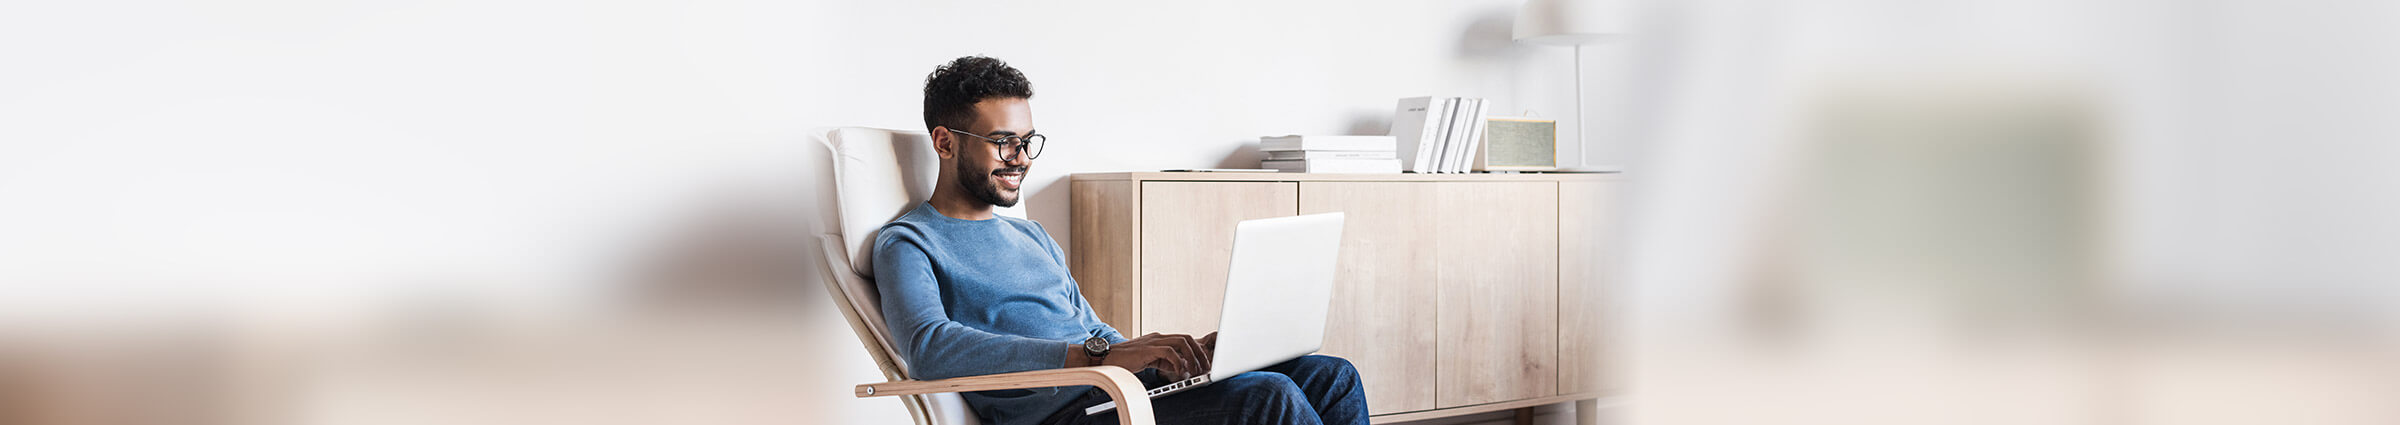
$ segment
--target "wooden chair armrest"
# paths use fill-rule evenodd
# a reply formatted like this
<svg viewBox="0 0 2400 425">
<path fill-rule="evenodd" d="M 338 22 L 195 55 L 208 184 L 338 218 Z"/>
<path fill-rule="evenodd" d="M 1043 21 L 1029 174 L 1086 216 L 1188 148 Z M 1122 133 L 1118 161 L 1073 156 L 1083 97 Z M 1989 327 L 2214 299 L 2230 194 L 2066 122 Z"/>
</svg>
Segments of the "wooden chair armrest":
<svg viewBox="0 0 2400 425">
<path fill-rule="evenodd" d="M 1146 395 L 1146 388 L 1132 373 L 1121 367 L 1109 366 L 1096 366 L 1032 371 L 921 381 L 898 381 L 859 385 L 855 387 L 855 396 L 860 398 L 882 396 L 889 396 L 1086 385 L 1094 386 L 1106 392 L 1116 404 L 1121 425 L 1153 425 L 1154 421 L 1150 400 Z"/>
</svg>

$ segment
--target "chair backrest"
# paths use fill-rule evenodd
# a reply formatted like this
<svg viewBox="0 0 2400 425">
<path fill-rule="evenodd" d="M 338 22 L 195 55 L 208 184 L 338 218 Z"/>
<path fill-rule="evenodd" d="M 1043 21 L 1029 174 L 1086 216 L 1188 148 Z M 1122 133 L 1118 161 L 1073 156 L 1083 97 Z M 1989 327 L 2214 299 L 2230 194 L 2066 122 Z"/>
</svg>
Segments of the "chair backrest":
<svg viewBox="0 0 2400 425">
<path fill-rule="evenodd" d="M 826 164 L 812 164 L 832 170 L 833 222 L 824 227 L 829 233 L 822 235 L 828 286 L 838 306 L 887 378 L 895 380 L 909 379 L 905 359 L 900 358 L 883 319 L 877 289 L 872 279 L 872 249 L 877 229 L 930 198 L 939 169 L 939 160 L 926 133 L 854 127 L 813 130 L 810 137 L 825 149 Z M 904 402 L 920 425 L 976 424 L 979 420 L 956 393 L 911 396 Z M 1020 207 L 1002 208 L 998 214 L 1023 218 Z"/>
</svg>

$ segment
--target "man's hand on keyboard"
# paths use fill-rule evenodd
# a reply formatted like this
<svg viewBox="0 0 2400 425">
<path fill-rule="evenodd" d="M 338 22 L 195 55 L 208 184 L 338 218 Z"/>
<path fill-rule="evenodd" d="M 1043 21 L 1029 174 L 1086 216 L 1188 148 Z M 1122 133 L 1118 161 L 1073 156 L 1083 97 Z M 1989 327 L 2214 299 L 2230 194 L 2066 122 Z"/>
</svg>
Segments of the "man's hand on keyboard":
<svg viewBox="0 0 2400 425">
<path fill-rule="evenodd" d="M 1166 334 L 1153 333 L 1112 345 L 1108 354 L 1099 364 L 1117 366 L 1136 372 L 1153 368 L 1158 369 L 1161 376 L 1171 381 L 1178 381 L 1209 372 L 1215 334 L 1210 334 L 1205 340 L 1182 334 Z M 1070 356 L 1069 367 L 1090 366 L 1088 357 L 1080 355 Z"/>
</svg>

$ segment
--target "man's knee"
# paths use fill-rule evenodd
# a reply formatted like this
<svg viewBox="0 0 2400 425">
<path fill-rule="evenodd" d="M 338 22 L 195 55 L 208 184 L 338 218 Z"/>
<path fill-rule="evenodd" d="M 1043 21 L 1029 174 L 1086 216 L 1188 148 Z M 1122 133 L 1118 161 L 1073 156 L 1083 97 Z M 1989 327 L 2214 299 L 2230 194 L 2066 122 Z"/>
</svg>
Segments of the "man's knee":
<svg viewBox="0 0 2400 425">
<path fill-rule="evenodd" d="M 1324 355 L 1307 355 L 1295 359 L 1299 367 L 1305 369 L 1338 370 L 1345 371 L 1354 370 L 1353 365 L 1344 358 Z"/>
<path fill-rule="evenodd" d="M 1309 355 L 1292 360 L 1296 363 L 1292 369 L 1294 373 L 1305 374 L 1313 376 L 1347 380 L 1356 379 L 1356 371 L 1353 365 L 1345 359 L 1339 357 L 1320 355 Z"/>
<path fill-rule="evenodd" d="M 1305 396 L 1294 380 L 1283 374 L 1260 372 L 1250 372 L 1235 376 L 1220 384 L 1228 386 L 1228 390 L 1237 398 L 1257 402 L 1273 402 L 1280 403 L 1305 401 Z"/>
</svg>

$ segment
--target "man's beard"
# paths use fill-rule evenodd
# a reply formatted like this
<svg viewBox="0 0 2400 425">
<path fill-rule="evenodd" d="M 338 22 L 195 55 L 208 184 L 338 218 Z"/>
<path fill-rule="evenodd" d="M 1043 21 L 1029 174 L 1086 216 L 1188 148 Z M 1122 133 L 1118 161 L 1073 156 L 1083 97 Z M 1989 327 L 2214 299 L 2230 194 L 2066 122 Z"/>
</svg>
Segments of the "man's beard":
<svg viewBox="0 0 2400 425">
<path fill-rule="evenodd" d="M 1003 193 L 992 180 L 997 177 L 995 173 L 1006 171 L 1022 173 L 1026 172 L 1028 168 L 1004 168 L 988 170 L 976 170 L 964 161 L 960 161 L 956 168 L 960 177 L 960 181 L 970 195 L 983 202 L 999 207 L 1014 207 L 1020 200 L 1020 196 L 1011 196 Z"/>
</svg>

